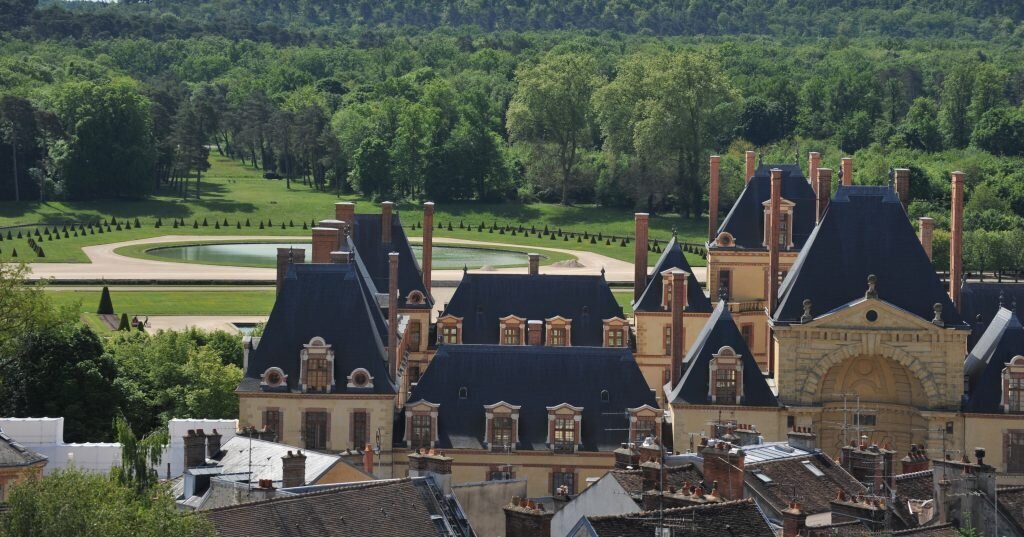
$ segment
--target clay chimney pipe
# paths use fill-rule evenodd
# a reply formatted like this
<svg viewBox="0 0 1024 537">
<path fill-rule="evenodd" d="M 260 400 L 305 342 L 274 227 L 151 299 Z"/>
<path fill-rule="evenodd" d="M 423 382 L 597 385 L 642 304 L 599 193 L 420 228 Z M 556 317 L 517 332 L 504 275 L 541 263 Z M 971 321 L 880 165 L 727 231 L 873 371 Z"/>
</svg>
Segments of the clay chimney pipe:
<svg viewBox="0 0 1024 537">
<path fill-rule="evenodd" d="M 647 263 L 648 249 L 648 236 L 649 215 L 646 213 L 635 213 L 635 230 L 634 253 L 634 302 L 638 300 L 644 291 L 647 285 L 647 281 L 648 267 Z"/>
<path fill-rule="evenodd" d="M 363 459 L 364 471 L 368 474 L 373 474 L 374 466 L 374 453 L 373 448 L 370 444 L 366 444 L 364 448 L 363 455 Z"/>
<path fill-rule="evenodd" d="M 819 152 L 810 152 L 808 159 L 808 179 L 813 191 L 817 194 L 818 187 L 817 182 L 817 175 L 821 162 L 821 157 Z"/>
<path fill-rule="evenodd" d="M 388 257 L 389 263 L 389 282 L 388 305 L 388 345 L 387 350 L 388 364 L 391 370 L 393 380 L 397 378 L 398 367 L 397 360 L 397 347 L 398 341 L 397 336 L 398 314 L 398 272 L 399 254 L 396 252 L 390 252 Z"/>
<path fill-rule="evenodd" d="M 394 203 L 390 201 L 386 201 L 381 204 L 382 209 L 381 220 L 381 239 L 383 243 L 388 244 L 392 242 L 392 233 L 391 226 L 393 209 Z"/>
<path fill-rule="evenodd" d="M 842 184 L 845 186 L 852 186 L 853 182 L 853 157 L 846 157 L 841 159 L 841 167 L 843 176 L 842 179 Z"/>
<path fill-rule="evenodd" d="M 423 204 L 422 255 L 422 271 L 423 283 L 427 294 L 431 294 L 432 264 L 432 246 L 434 214 L 435 203 L 431 202 L 427 202 Z"/>
<path fill-rule="evenodd" d="M 756 172 L 756 153 L 753 151 L 745 151 L 745 173 L 744 178 L 745 184 L 748 184 L 750 180 Z"/>
<path fill-rule="evenodd" d="M 816 222 L 820 223 L 824 215 L 829 203 L 831 194 L 832 170 L 827 168 L 819 168 L 815 174 L 816 185 L 815 190 L 817 200 L 816 207 Z"/>
<path fill-rule="evenodd" d="M 708 238 L 709 242 L 713 242 L 716 236 L 718 227 L 719 194 L 720 182 L 720 156 L 714 155 L 710 157 L 710 173 L 709 196 L 709 217 Z"/>
<path fill-rule="evenodd" d="M 932 243 L 934 226 L 935 224 L 933 219 L 929 217 L 921 217 L 919 220 L 919 237 L 922 247 L 928 256 L 930 260 L 933 259 L 933 252 Z"/>
<path fill-rule="evenodd" d="M 964 186 L 964 172 L 957 171 L 952 173 L 951 180 L 951 191 L 952 201 L 951 205 L 950 244 L 950 267 L 949 294 L 957 309 L 961 310 L 960 291 L 962 273 L 963 220 Z"/>
</svg>

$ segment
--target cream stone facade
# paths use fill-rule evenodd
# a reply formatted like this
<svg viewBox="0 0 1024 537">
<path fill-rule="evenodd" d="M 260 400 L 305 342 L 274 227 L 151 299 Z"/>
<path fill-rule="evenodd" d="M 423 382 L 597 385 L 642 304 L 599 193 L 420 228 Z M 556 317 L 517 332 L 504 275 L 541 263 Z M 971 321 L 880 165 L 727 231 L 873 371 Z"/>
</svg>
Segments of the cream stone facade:
<svg viewBox="0 0 1024 537">
<path fill-rule="evenodd" d="M 669 380 L 671 364 L 671 341 L 672 312 L 636 312 L 634 317 L 636 348 L 635 358 L 650 388 L 656 392 L 659 405 L 664 408 L 666 406 L 663 388 Z M 689 350 L 709 318 L 707 313 L 687 313 L 683 312 L 684 340 L 684 354 Z"/>
</svg>

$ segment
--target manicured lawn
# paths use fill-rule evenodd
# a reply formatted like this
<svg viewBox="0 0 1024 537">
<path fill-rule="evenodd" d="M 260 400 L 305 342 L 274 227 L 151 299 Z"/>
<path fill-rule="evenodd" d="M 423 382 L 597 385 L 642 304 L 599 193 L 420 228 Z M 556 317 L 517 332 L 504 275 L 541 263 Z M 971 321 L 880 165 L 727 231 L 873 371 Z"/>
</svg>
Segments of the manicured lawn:
<svg viewBox="0 0 1024 537">
<path fill-rule="evenodd" d="M 130 316 L 138 315 L 268 315 L 272 309 L 276 293 L 271 287 L 266 290 L 202 291 L 149 291 L 143 290 L 121 291 L 111 287 L 111 297 L 116 314 L 126 313 Z M 46 291 L 48 297 L 59 306 L 77 304 L 82 314 L 94 314 L 99 303 L 100 291 L 65 291 L 52 289 Z"/>
<path fill-rule="evenodd" d="M 624 313 L 628 316 L 632 314 L 633 289 L 623 290 L 613 289 L 613 295 L 618 303 L 622 308 Z"/>
<path fill-rule="evenodd" d="M 318 192 L 295 182 L 287 190 L 284 181 L 262 179 L 260 171 L 219 156 L 212 156 L 210 170 L 202 182 L 202 198 L 185 200 L 166 193 L 148 199 L 87 202 L 0 202 L 0 227 L 25 224 L 52 226 L 78 221 L 109 220 L 112 216 L 123 222 L 139 219 L 141 228 L 92 234 L 46 241 L 38 239 L 46 257 L 38 258 L 28 247 L 26 238 L 7 240 L 5 232 L 0 243 L 0 259 L 8 259 L 16 247 L 19 259 L 29 262 L 83 262 L 87 260 L 80 247 L 165 235 L 308 235 L 310 231 L 302 229 L 303 223 L 333 217 L 333 204 L 338 201 L 354 201 L 358 212 L 379 213 L 379 204 L 328 192 Z M 595 244 L 542 237 L 480 232 L 476 230 L 481 223 L 543 228 L 609 236 L 632 236 L 633 218 L 631 211 L 586 205 L 570 207 L 552 204 L 454 202 L 438 204 L 434 222 L 444 228 L 435 230 L 435 236 L 461 238 L 521 245 L 584 249 L 628 261 L 632 261 L 632 244 L 621 246 L 619 241 Z M 702 243 L 706 233 L 706 220 L 679 219 L 676 215 L 656 215 L 651 217 L 651 238 L 665 242 L 670 238 L 672 228 L 676 226 L 681 241 Z M 420 235 L 422 230 L 410 228 L 421 221 L 422 213 L 420 204 L 403 203 L 398 208 L 409 235 Z M 705 265 L 699 256 L 689 255 L 691 265 Z M 172 227 L 173 219 L 185 219 L 185 226 Z M 158 218 L 164 220 L 161 229 L 154 226 Z M 460 230 L 459 223 L 475 228 Z"/>
</svg>

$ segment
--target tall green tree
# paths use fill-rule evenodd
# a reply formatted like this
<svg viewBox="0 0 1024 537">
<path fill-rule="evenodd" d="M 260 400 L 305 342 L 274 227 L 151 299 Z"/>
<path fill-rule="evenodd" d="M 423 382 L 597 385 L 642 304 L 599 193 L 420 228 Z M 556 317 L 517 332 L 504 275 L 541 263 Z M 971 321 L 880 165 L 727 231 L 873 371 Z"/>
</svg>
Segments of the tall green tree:
<svg viewBox="0 0 1024 537">
<path fill-rule="evenodd" d="M 943 84 L 941 98 L 940 119 L 943 127 L 947 145 L 954 148 L 962 148 L 967 146 L 971 138 L 970 108 L 974 93 L 974 66 L 970 64 L 958 64 L 947 74 Z"/>
<path fill-rule="evenodd" d="M 19 170 L 19 154 L 23 154 L 26 148 L 35 146 L 36 131 L 35 112 L 32 103 L 26 99 L 14 96 L 6 95 L 0 98 L 0 140 L 10 146 L 11 167 L 13 181 L 14 201 L 21 201 L 21 182 Z"/>
</svg>

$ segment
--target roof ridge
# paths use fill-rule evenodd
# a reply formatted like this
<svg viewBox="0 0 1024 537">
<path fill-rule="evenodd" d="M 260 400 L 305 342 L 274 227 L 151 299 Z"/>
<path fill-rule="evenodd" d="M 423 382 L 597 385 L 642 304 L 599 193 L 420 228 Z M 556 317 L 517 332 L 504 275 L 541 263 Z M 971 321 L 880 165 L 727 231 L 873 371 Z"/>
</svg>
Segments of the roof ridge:
<svg viewBox="0 0 1024 537">
<path fill-rule="evenodd" d="M 270 498 L 264 500 L 235 505 L 220 507 L 207 510 L 207 513 L 232 509 L 243 506 L 250 507 L 256 504 L 264 504 L 274 502 L 294 501 L 304 498 L 327 495 L 333 493 L 347 492 L 380 486 L 395 484 L 400 484 L 404 482 L 412 482 L 414 478 L 410 477 L 374 480 L 363 482 L 359 482 L 348 484 L 342 483 L 335 487 L 331 487 L 323 490 L 305 493 L 294 493 L 290 496 Z"/>
<path fill-rule="evenodd" d="M 587 517 L 588 520 L 611 520 L 619 518 L 631 518 L 650 515 L 660 513 L 664 514 L 673 513 L 671 514 L 693 511 L 727 507 L 742 504 L 754 504 L 753 498 L 745 498 L 743 499 L 708 503 L 682 507 L 668 508 L 661 510 L 651 510 L 611 515 L 604 515 Z"/>
<path fill-rule="evenodd" d="M 895 477 L 896 481 L 910 479 L 924 476 L 930 474 L 934 475 L 934 469 L 928 468 L 930 469 L 920 471 L 901 474 L 897 474 Z"/>
</svg>

